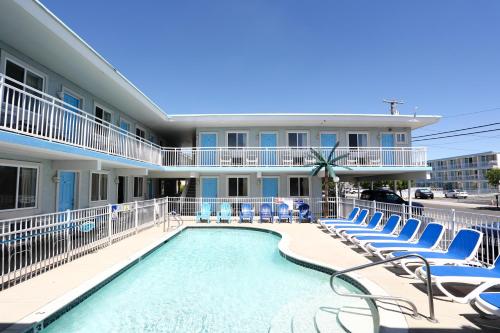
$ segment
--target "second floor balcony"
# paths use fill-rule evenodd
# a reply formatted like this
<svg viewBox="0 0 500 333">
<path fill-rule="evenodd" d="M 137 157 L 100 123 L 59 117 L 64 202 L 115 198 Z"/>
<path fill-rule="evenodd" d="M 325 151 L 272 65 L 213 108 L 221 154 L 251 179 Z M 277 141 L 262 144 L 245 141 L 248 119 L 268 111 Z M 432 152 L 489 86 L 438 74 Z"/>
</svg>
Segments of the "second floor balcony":
<svg viewBox="0 0 500 333">
<path fill-rule="evenodd" d="M 311 149 L 315 150 L 327 158 L 332 148 L 312 147 L 276 147 L 272 148 L 262 147 L 245 147 L 241 148 L 227 147 L 205 148 L 189 147 L 187 148 L 172 148 L 163 150 L 163 162 L 165 166 L 191 166 L 195 167 L 202 166 L 227 167 L 298 167 L 307 166 L 314 163 L 316 159 Z M 403 167 L 414 166 L 427 167 L 426 148 L 414 147 L 387 148 L 377 147 L 337 147 L 336 156 L 347 155 L 337 162 L 338 165 L 352 167 Z"/>
<path fill-rule="evenodd" d="M 2 130 L 85 149 L 161 166 L 174 167 L 303 167 L 316 162 L 310 148 L 313 148 L 327 158 L 331 148 L 309 147 L 245 147 L 241 148 L 227 147 L 205 148 L 196 147 L 178 148 L 164 148 L 83 111 L 57 98 L 0 74 L 0 130 Z M 339 147 L 336 152 L 337 156 L 346 154 L 346 157 L 338 161 L 339 165 L 351 167 L 427 167 L 427 148 L 415 147 L 399 147 L 393 148 L 371 147 Z"/>
</svg>

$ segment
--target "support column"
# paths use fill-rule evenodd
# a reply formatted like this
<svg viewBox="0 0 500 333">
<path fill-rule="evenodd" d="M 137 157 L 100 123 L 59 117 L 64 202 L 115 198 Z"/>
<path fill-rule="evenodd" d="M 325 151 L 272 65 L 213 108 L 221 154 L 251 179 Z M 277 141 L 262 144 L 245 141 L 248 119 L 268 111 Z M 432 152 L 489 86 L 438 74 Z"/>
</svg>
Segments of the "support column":
<svg viewBox="0 0 500 333">
<path fill-rule="evenodd" d="M 357 198 L 360 199 L 360 183 L 361 182 L 357 181 Z"/>
<path fill-rule="evenodd" d="M 371 181 L 370 189 L 373 190 L 374 188 L 374 183 L 375 182 Z"/>
<path fill-rule="evenodd" d="M 411 190 L 412 184 L 412 180 L 409 179 L 408 182 L 408 199 L 409 205 L 411 208 L 412 202 Z"/>
<path fill-rule="evenodd" d="M 397 180 L 394 180 L 393 189 L 394 192 L 397 193 Z"/>
</svg>

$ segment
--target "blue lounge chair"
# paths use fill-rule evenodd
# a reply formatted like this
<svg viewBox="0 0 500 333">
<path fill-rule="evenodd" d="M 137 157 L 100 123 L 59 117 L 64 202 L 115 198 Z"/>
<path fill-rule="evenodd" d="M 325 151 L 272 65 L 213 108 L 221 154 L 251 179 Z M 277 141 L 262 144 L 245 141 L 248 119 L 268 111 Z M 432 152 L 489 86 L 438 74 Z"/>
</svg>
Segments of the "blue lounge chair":
<svg viewBox="0 0 500 333">
<path fill-rule="evenodd" d="M 259 222 L 261 223 L 266 221 L 272 223 L 273 223 L 273 215 L 272 208 L 271 204 L 265 203 L 261 205 L 260 209 L 259 218 Z"/>
<path fill-rule="evenodd" d="M 223 221 L 230 223 L 232 218 L 232 209 L 230 203 L 229 203 L 226 202 L 221 204 L 220 211 L 218 212 L 217 219 L 216 218 L 217 223 L 221 223 Z"/>
<path fill-rule="evenodd" d="M 211 206 L 213 206 L 209 203 L 202 203 L 200 211 L 196 212 L 196 214 L 195 218 L 197 223 L 204 221 L 205 221 L 208 223 L 210 223 L 211 213 Z"/>
<path fill-rule="evenodd" d="M 500 318 L 500 292 L 483 292 L 476 297 L 471 303 L 474 308 L 478 312 L 483 315 L 493 315 Z"/>
<path fill-rule="evenodd" d="M 454 301 L 461 303 L 466 303 L 472 300 L 482 292 L 494 285 L 500 284 L 500 255 L 491 267 L 451 266 L 453 265 L 441 265 L 431 266 L 431 280 L 443 293 Z M 446 289 L 445 284 L 448 284 L 452 283 L 463 283 L 476 285 L 478 286 L 463 297 L 459 297 L 452 294 Z M 426 280 L 426 269 L 424 265 L 415 271 L 415 275 L 424 281 Z"/>
<path fill-rule="evenodd" d="M 482 233 L 476 230 L 470 229 L 461 229 L 456 235 L 449 246 L 447 251 L 410 251 L 392 252 L 386 257 L 390 258 L 394 258 L 411 253 L 423 256 L 430 264 L 437 265 L 478 265 L 479 263 L 475 257 L 482 240 Z M 405 258 L 393 263 L 401 267 L 411 275 L 416 276 L 407 266 L 422 265 L 421 259 L 415 258 Z"/>
<path fill-rule="evenodd" d="M 337 235 L 344 239 L 346 239 L 346 237 L 342 235 L 346 231 L 359 230 L 376 230 L 376 229 L 382 220 L 383 216 L 383 212 L 375 212 L 368 223 L 365 225 L 345 226 L 338 227 L 332 230 L 337 234 Z"/>
<path fill-rule="evenodd" d="M 302 221 L 307 221 L 311 223 L 315 220 L 314 216 L 310 210 L 310 206 L 308 204 L 304 203 L 303 203 L 299 205 L 298 210 L 299 223 L 302 223 Z"/>
<path fill-rule="evenodd" d="M 293 215 L 291 210 L 290 210 L 288 205 L 284 203 L 281 203 L 278 207 L 278 222 L 280 223 L 284 220 L 290 222 L 288 223 L 292 223 L 293 219 Z"/>
<path fill-rule="evenodd" d="M 401 251 L 421 251 L 432 250 L 438 246 L 441 239 L 444 233 L 444 229 L 443 225 L 436 223 L 429 223 L 424 230 L 421 236 L 417 242 L 384 242 L 380 243 L 376 242 L 367 244 L 366 247 L 371 253 L 378 256 L 382 259 L 386 259 L 384 255 L 388 252 Z"/>
<path fill-rule="evenodd" d="M 354 222 L 360 211 L 360 208 L 358 207 L 354 207 L 352 211 L 350 213 L 346 218 L 320 218 L 319 220 L 320 224 L 324 224 L 325 222 L 329 222 L 333 223 L 338 222 L 350 222 L 350 223 Z"/>
<path fill-rule="evenodd" d="M 413 240 L 417 233 L 422 222 L 418 219 L 410 218 L 403 227 L 398 235 L 383 235 L 371 236 L 373 235 L 365 236 L 360 236 L 353 239 L 353 243 L 357 245 L 370 254 L 366 247 L 367 244 L 375 242 L 404 242 Z"/>
<path fill-rule="evenodd" d="M 367 217 L 369 212 L 368 209 L 362 209 L 358 215 L 357 216 L 354 222 L 324 222 L 323 225 L 327 228 L 335 228 L 339 226 L 352 226 L 361 225 L 365 223 Z"/>
<path fill-rule="evenodd" d="M 388 219 L 382 230 L 364 230 L 360 229 L 345 231 L 343 234 L 346 238 L 352 241 L 353 238 L 360 236 L 367 236 L 388 235 L 392 235 L 395 233 L 396 229 L 400 222 L 401 218 L 399 215 L 391 215 Z"/>
<path fill-rule="evenodd" d="M 252 205 L 249 203 L 244 203 L 241 205 L 241 209 L 239 217 L 240 217 L 240 223 L 247 221 L 251 223 L 253 222 L 254 212 Z"/>
</svg>

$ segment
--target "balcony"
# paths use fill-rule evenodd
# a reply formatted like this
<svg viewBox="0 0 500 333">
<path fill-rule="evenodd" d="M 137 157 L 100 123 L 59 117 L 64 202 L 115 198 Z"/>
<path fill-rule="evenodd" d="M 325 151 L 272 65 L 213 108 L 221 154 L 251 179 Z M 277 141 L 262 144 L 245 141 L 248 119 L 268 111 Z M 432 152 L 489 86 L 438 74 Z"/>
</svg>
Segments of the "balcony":
<svg viewBox="0 0 500 333">
<path fill-rule="evenodd" d="M 299 167 L 314 163 L 315 159 L 311 151 L 311 147 L 298 148 L 292 147 L 280 147 L 272 148 L 256 147 L 234 148 L 230 147 L 202 148 L 172 148 L 163 150 L 163 162 L 165 166 L 172 166 L 197 167 L 202 166 L 225 167 Z M 348 154 L 345 158 L 337 162 L 340 166 L 357 167 L 407 167 L 412 166 L 427 167 L 426 148 L 416 148 L 412 147 L 396 148 L 366 147 L 360 148 L 338 147 L 336 152 L 337 156 Z M 312 147 L 326 157 L 330 152 L 329 148 Z"/>
<path fill-rule="evenodd" d="M 0 74 L 0 130 L 12 132 L 37 138 L 138 161 L 169 167 L 302 167 L 315 162 L 309 147 L 278 147 L 274 148 L 256 147 L 234 148 L 228 147 L 206 148 L 191 147 L 185 148 L 163 148 L 155 144 L 72 106 L 61 100 Z M 338 147 L 337 152 L 338 156 L 347 154 L 346 158 L 339 161 L 339 165 L 353 167 L 427 167 L 426 148 L 412 147 L 391 148 L 371 147 Z M 312 147 L 325 156 L 331 151 L 327 148 Z"/>
</svg>

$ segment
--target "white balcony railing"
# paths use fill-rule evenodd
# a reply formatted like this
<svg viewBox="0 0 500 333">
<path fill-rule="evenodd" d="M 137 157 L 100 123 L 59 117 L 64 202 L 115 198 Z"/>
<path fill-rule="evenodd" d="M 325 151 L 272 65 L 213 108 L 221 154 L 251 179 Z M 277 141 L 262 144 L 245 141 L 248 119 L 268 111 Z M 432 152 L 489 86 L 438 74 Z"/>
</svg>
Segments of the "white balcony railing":
<svg viewBox="0 0 500 333">
<path fill-rule="evenodd" d="M 280 166 L 278 167 L 302 166 L 314 163 L 315 159 L 310 147 L 297 148 L 287 147 L 266 148 L 262 147 L 254 147 L 236 148 L 228 147 L 206 148 L 172 148 L 163 150 L 163 162 L 165 166 L 187 166 L 246 167 L 250 166 L 267 167 Z M 352 167 L 363 166 L 371 167 L 390 166 L 427 166 L 426 148 L 414 147 L 389 148 L 373 147 L 352 148 L 348 147 L 339 147 L 336 152 L 337 156 L 348 154 L 345 158 L 337 162 L 339 165 Z M 330 152 L 331 148 L 312 147 L 326 157 Z"/>
<path fill-rule="evenodd" d="M 0 74 L 0 129 L 34 137 L 135 160 L 166 166 L 213 166 L 217 167 L 248 166 L 270 167 L 274 166 L 293 167 L 308 165 L 315 161 L 309 147 L 279 147 L 273 148 L 257 147 L 233 148 L 229 147 L 207 148 L 190 147 L 186 148 L 163 148 L 157 145 L 83 111 L 59 99 Z M 370 147 L 355 148 L 339 147 L 336 153 L 349 155 L 338 163 L 344 166 L 367 166 L 371 167 L 384 166 L 427 166 L 426 148 L 404 147 L 392 148 Z M 325 157 L 329 154 L 330 148 L 317 148 Z"/>
<path fill-rule="evenodd" d="M 0 129 L 71 145 L 78 147 L 136 160 L 157 164 L 161 164 L 161 148 L 153 143 L 132 134 L 112 124 L 95 117 L 61 100 L 0 74 Z"/>
</svg>

